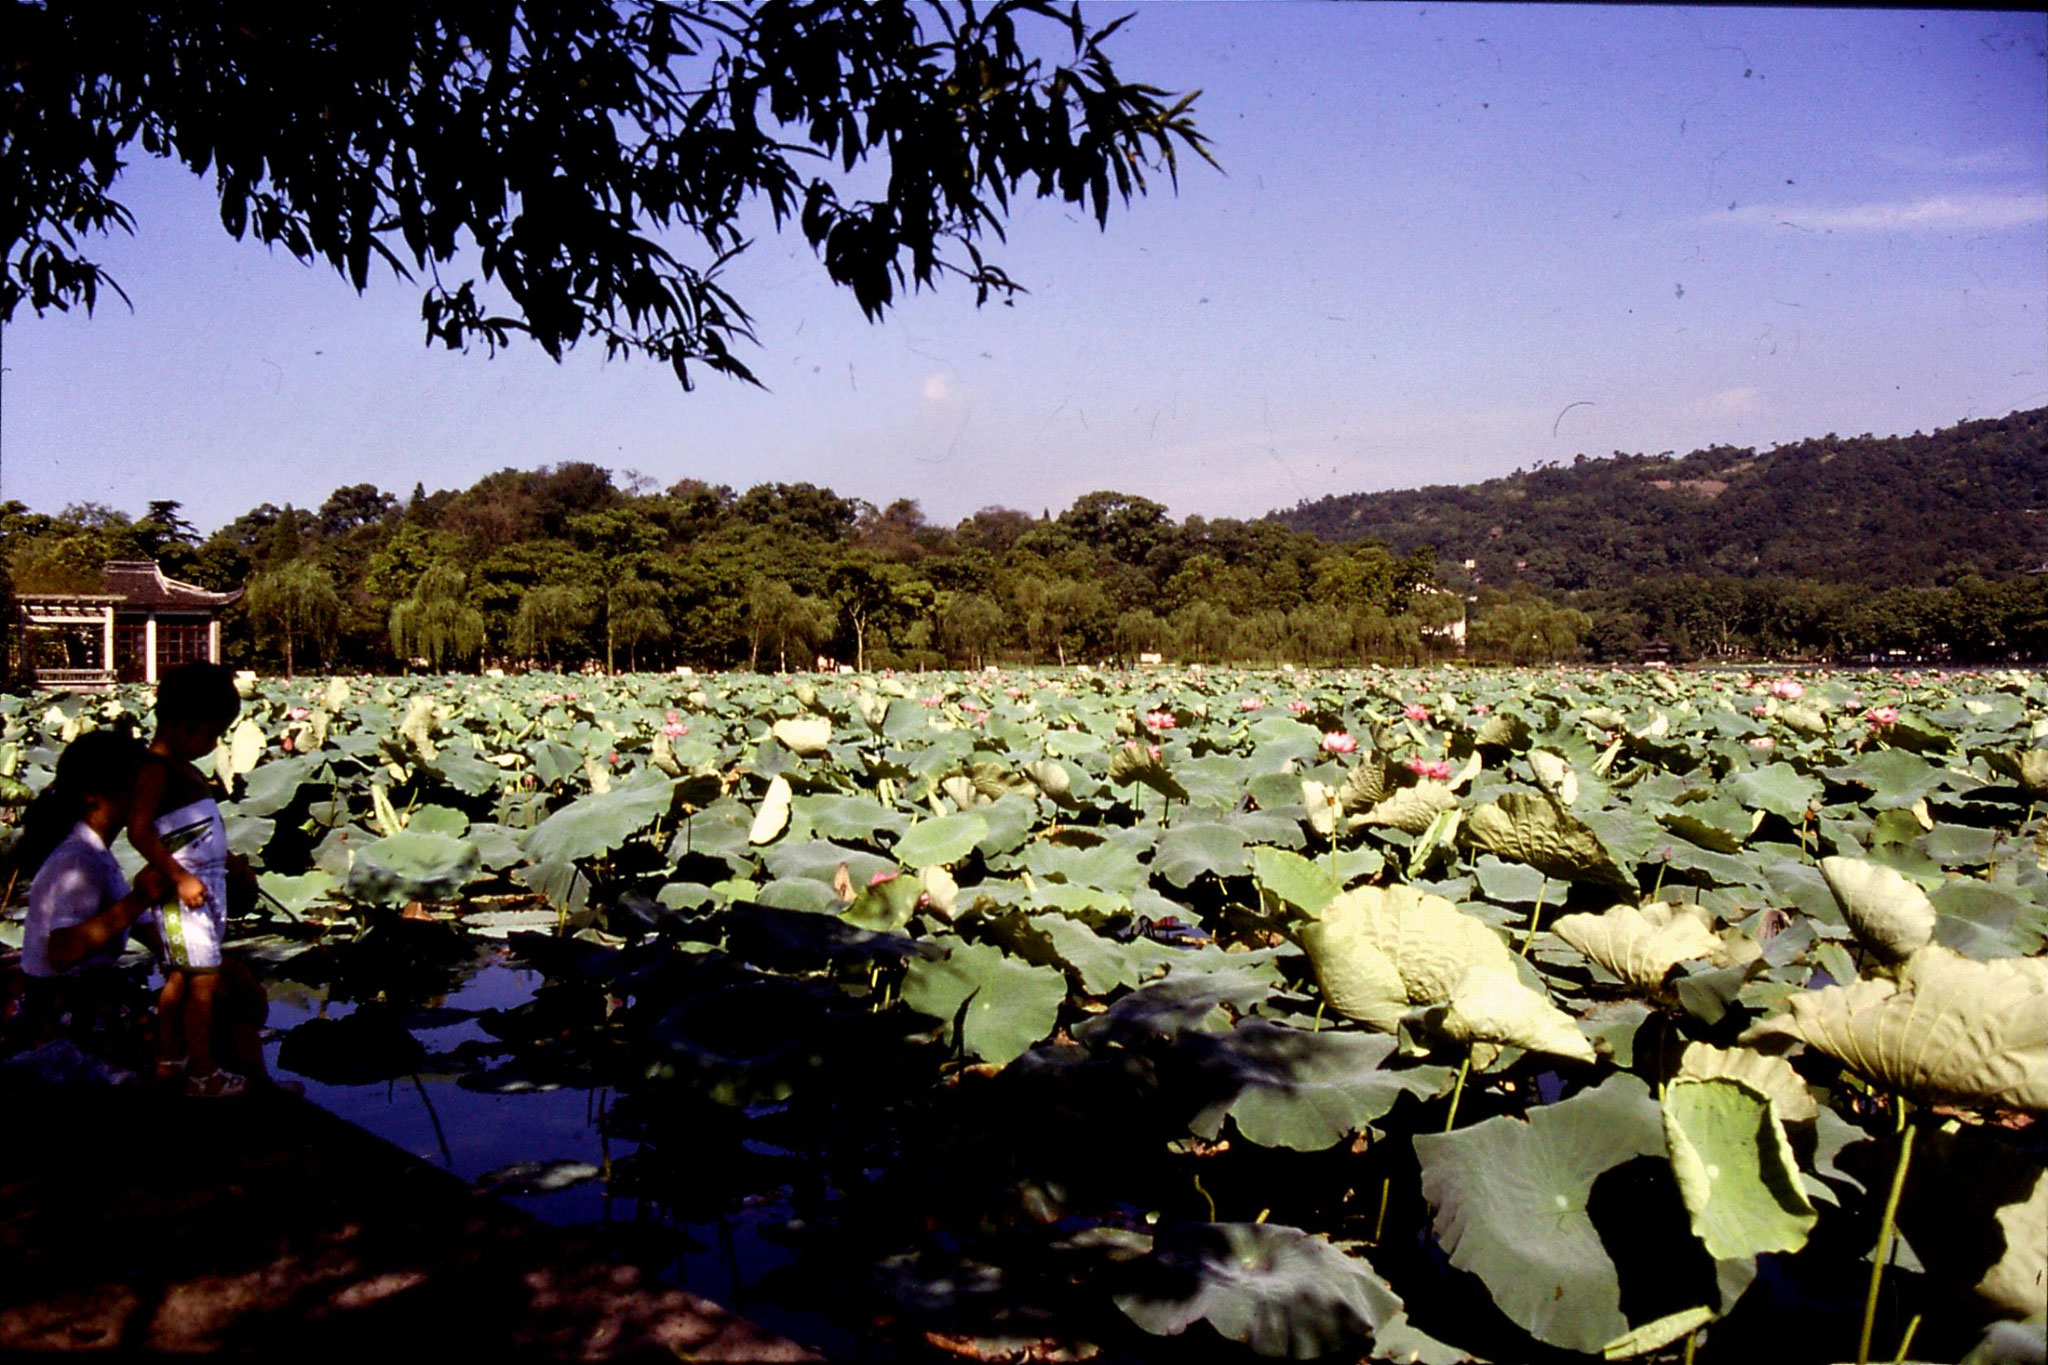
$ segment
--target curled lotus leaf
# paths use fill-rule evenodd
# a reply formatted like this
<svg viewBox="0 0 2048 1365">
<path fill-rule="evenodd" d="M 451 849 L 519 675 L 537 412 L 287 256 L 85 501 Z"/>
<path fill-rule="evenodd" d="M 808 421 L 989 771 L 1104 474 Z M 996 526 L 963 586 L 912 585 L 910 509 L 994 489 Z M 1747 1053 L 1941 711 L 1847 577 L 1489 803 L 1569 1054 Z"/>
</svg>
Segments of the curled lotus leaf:
<svg viewBox="0 0 2048 1365">
<path fill-rule="evenodd" d="M 1422 834 L 1441 814 L 1459 808 L 1459 799 L 1448 783 L 1427 779 L 1398 790 L 1351 820 L 1353 826 L 1385 826 L 1411 834 Z"/>
<path fill-rule="evenodd" d="M 2037 1174 L 2027 1198 L 1998 1208 L 1995 1219 L 2004 1235 L 2005 1252 L 1973 1287 L 1979 1296 L 2002 1311 L 2018 1316 L 2038 1317 L 2044 1308 L 2043 1287 L 2048 1281 L 2048 1169 Z"/>
<path fill-rule="evenodd" d="M 1547 997 L 1524 984 L 1513 970 L 1482 966 L 1467 970 L 1452 995 L 1448 1006 L 1435 1022 L 1451 1038 L 1470 1044 L 1483 1043 L 1511 1045 L 1525 1050 L 1561 1056 L 1589 1063 L 1597 1059 L 1593 1043 L 1577 1026 L 1572 1017 L 1556 1007 Z"/>
<path fill-rule="evenodd" d="M 1832 1056 L 1869 1079 L 1920 1099 L 2048 1111 L 2048 958 L 2004 958 L 1978 962 L 1932 944 L 1909 957 L 1895 981 L 1868 979 L 1790 997 L 1787 1010 L 1752 1027 L 1738 1040 L 1746 1044 L 1777 1036 L 1801 1041 Z"/>
<path fill-rule="evenodd" d="M 425 695 L 411 697 L 406 715 L 399 727 L 399 734 L 411 744 L 422 759 L 431 763 L 437 757 L 438 749 L 433 737 L 438 717 L 435 698 Z"/>
<path fill-rule="evenodd" d="M 1539 785 L 1568 807 L 1576 802 L 1579 789 L 1578 779 L 1569 762 L 1562 756 L 1549 750 L 1533 749 L 1527 754 L 1531 770 Z"/>
<path fill-rule="evenodd" d="M 1324 910 L 1319 921 L 1340 943 L 1354 940 L 1369 945 L 1389 960 L 1397 971 L 1410 1004 L 1440 1004 L 1448 1001 L 1467 970 L 1476 966 L 1494 967 L 1513 975 L 1516 962 L 1503 940 L 1484 922 L 1459 910 L 1447 900 L 1403 884 L 1384 887 L 1361 887 L 1336 897 Z"/>
<path fill-rule="evenodd" d="M 1154 753 L 1150 746 L 1133 741 L 1116 750 L 1111 760 L 1108 776 L 1111 783 L 1117 785 L 1143 783 L 1171 800 L 1189 801 L 1189 793 L 1173 776 L 1160 756 Z"/>
<path fill-rule="evenodd" d="M 1509 792 L 1472 811 L 1465 823 L 1465 840 L 1476 850 L 1493 853 L 1504 860 L 1524 863 L 1560 880 L 1590 881 L 1625 888 L 1631 883 L 1597 833 L 1570 813 L 1549 793 Z"/>
<path fill-rule="evenodd" d="M 775 739 L 792 752 L 802 756 L 813 756 L 827 751 L 832 735 L 832 723 L 824 717 L 807 716 L 778 720 L 771 727 L 771 733 Z"/>
<path fill-rule="evenodd" d="M 228 771 L 231 776 L 247 774 L 256 768 L 267 746 L 267 742 L 262 730 L 253 720 L 245 718 L 237 724 L 226 747 L 228 751 Z"/>
<path fill-rule="evenodd" d="M 1859 941 L 1885 962 L 1899 962 L 1932 941 L 1939 916 L 1926 892 L 1897 870 L 1876 862 L 1841 855 L 1820 859 L 1819 868 Z"/>
<path fill-rule="evenodd" d="M 1659 992 L 1671 970 L 1681 962 L 1720 956 L 1725 946 L 1703 913 L 1694 907 L 1672 904 L 1654 904 L 1644 907 L 1620 904 L 1601 914 L 1580 913 L 1560 917 L 1552 927 L 1557 936 L 1636 989 L 1651 994 Z"/>
<path fill-rule="evenodd" d="M 1299 934 L 1326 1004 L 1339 1015 L 1387 1032 L 1396 1030 L 1408 1007 L 1408 992 L 1400 971 L 1391 958 L 1381 950 L 1363 914 L 1332 903 L 1322 917 L 1306 925 Z"/>
<path fill-rule="evenodd" d="M 1672 1169 L 1696 1234 L 1715 1259 L 1746 1257 L 1766 1252 L 1792 1252 L 1803 1247 L 1819 1216 L 1802 1188 L 1798 1166 L 1772 1098 L 1731 1077 L 1678 1077 L 1667 1087 L 1660 1105 Z"/>
<path fill-rule="evenodd" d="M 950 923 L 957 918 L 959 889 L 957 882 L 944 865 L 930 865 L 919 870 L 918 877 L 929 907 L 934 914 Z"/>
<path fill-rule="evenodd" d="M 1319 835 L 1332 839 L 1336 832 L 1336 822 L 1341 809 L 1339 796 L 1320 780 L 1304 779 L 1301 783 L 1301 799 L 1309 825 Z"/>
<path fill-rule="evenodd" d="M 1367 809 L 1386 799 L 1395 789 L 1384 755 L 1375 750 L 1367 755 L 1350 770 L 1338 792 L 1339 803 L 1346 813 Z"/>
<path fill-rule="evenodd" d="M 753 844 L 766 844 L 778 837 L 788 826 L 793 796 L 792 788 L 785 777 L 778 774 L 771 781 L 748 832 L 748 843 Z"/>
<path fill-rule="evenodd" d="M 1819 1106 L 1805 1080 L 1784 1059 L 1743 1047 L 1723 1049 L 1703 1042 L 1692 1042 L 1681 1056 L 1678 1076 L 1697 1079 L 1725 1078 L 1737 1080 L 1771 1099 L 1780 1120 L 1785 1123 L 1813 1122 L 1819 1117 Z"/>
</svg>

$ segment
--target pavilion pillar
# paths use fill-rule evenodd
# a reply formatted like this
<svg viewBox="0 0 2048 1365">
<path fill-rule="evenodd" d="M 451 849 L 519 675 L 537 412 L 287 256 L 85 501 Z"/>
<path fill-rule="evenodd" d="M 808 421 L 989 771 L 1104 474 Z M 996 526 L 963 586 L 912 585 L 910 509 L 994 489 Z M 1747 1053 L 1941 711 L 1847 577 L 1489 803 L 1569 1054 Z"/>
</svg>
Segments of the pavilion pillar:
<svg viewBox="0 0 2048 1365">
<path fill-rule="evenodd" d="M 145 660 L 144 669 L 146 682 L 152 684 L 158 682 L 158 625 L 156 613 L 152 611 L 147 614 L 145 625 L 144 650 Z"/>
<path fill-rule="evenodd" d="M 101 610 L 101 622 L 102 648 L 100 663 L 109 681 L 113 681 L 115 675 L 114 632 L 114 612 L 111 604 L 105 604 Z"/>
<path fill-rule="evenodd" d="M 211 616 L 208 622 L 208 662 L 218 665 L 221 661 L 221 624 L 218 616 Z"/>
</svg>

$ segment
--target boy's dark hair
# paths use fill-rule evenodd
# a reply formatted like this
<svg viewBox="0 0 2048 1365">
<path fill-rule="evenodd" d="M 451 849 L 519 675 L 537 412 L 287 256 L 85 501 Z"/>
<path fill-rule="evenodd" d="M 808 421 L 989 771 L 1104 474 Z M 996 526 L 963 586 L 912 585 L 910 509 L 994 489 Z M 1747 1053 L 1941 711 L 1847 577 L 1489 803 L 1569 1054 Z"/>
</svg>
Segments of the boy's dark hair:
<svg viewBox="0 0 2048 1365">
<path fill-rule="evenodd" d="M 224 665 L 196 661 L 175 666 L 162 674 L 158 683 L 155 713 L 158 723 L 223 724 L 233 720 L 240 710 L 241 700 L 235 685 L 233 672 Z"/>
<path fill-rule="evenodd" d="M 142 741 L 124 730 L 108 729 L 83 733 L 60 754 L 51 780 L 22 814 L 21 832 L 7 860 L 14 879 L 24 885 L 85 814 L 89 797 L 119 795 L 133 788 L 145 751 Z"/>
</svg>

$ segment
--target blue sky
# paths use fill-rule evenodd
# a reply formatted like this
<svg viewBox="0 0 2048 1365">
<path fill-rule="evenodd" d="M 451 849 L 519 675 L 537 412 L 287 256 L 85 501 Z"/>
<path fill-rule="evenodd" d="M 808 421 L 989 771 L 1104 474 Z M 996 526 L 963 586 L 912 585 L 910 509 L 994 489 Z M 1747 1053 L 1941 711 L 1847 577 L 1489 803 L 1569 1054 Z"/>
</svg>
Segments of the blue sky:
<svg viewBox="0 0 2048 1365">
<path fill-rule="evenodd" d="M 756 318 L 763 391 L 708 376 L 693 394 L 652 363 L 425 350 L 414 289 L 384 278 L 360 298 L 337 277 L 221 233 L 205 184 L 143 161 L 120 184 L 139 229 L 99 253 L 134 301 L 87 317 L 20 313 L 6 331 L 2 494 L 46 511 L 87 499 L 138 514 L 150 498 L 177 497 L 204 530 L 263 502 L 316 505 L 340 483 L 461 488 L 490 470 L 580 459 L 670 482 L 812 481 L 878 503 L 909 496 L 944 523 L 991 504 L 1057 511 L 1093 488 L 1144 494 L 1182 515 L 1251 516 L 1328 493 L 1480 480 L 1541 459 L 1922 430 L 2048 403 L 2048 21 L 2036 13 L 1157 2 L 1143 5 L 1111 48 L 1125 74 L 1202 96 L 1196 110 L 1223 170 L 1194 163 L 1099 232 L 1085 215 L 1050 202 L 1022 206 L 994 258 L 1032 292 L 977 311 L 964 289 L 915 296 L 874 326 L 824 276 L 799 236 L 762 237 L 725 280 Z"/>
</svg>

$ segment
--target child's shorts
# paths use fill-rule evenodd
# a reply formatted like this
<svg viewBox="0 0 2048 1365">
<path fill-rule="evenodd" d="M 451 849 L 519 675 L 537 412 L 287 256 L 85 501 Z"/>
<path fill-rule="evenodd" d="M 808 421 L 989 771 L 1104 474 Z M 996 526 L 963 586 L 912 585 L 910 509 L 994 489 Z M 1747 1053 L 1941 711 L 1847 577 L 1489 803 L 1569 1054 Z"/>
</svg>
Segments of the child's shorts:
<svg viewBox="0 0 2048 1365">
<path fill-rule="evenodd" d="M 220 968 L 226 927 L 224 910 L 219 900 L 209 895 L 208 902 L 198 907 L 187 907 L 175 898 L 156 910 L 166 968 L 187 971 L 210 971 Z"/>
</svg>

